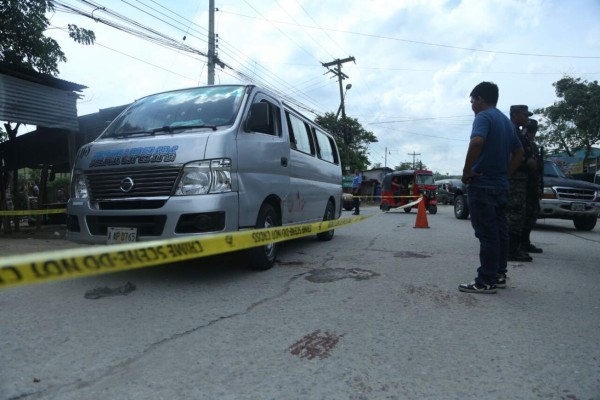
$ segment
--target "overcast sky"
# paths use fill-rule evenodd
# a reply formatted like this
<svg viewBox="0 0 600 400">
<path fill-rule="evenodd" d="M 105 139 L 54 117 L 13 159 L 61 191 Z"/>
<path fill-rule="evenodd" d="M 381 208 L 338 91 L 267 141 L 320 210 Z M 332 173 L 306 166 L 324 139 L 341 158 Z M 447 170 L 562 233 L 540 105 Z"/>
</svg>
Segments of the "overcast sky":
<svg viewBox="0 0 600 400">
<path fill-rule="evenodd" d="M 380 140 L 369 147 L 369 161 L 391 167 L 413 159 L 412 153 L 432 170 L 451 175 L 461 174 L 473 116 L 467 96 L 475 85 L 483 80 L 496 82 L 500 89 L 499 109 L 507 114 L 511 104 L 527 104 L 532 109 L 548 106 L 557 100 L 552 84 L 566 74 L 591 81 L 600 79 L 600 0 L 521 1 L 511 0 L 426 0 L 215 0 L 215 28 L 218 35 L 218 55 L 231 69 L 217 69 L 215 83 L 246 83 L 239 73 L 286 94 L 316 113 L 336 112 L 340 104 L 338 80 L 321 64 L 353 56 L 357 62 L 344 63 L 342 69 L 352 87 L 346 94 L 346 115 L 355 118 Z M 155 44 L 87 18 L 64 12 L 61 6 L 49 19 L 55 28 L 47 32 L 59 42 L 69 61 L 59 65 L 60 78 L 87 86 L 78 105 L 78 115 L 86 115 L 104 108 L 130 103 L 136 99 L 155 92 L 207 84 L 206 57 Z M 110 14 L 116 13 L 187 45 L 203 53 L 207 52 L 208 0 L 95 0 L 98 10 L 79 0 L 59 0 L 59 4 L 66 4 L 104 19 L 116 21 Z M 63 30 L 69 22 L 93 30 L 97 41 L 92 47 L 75 44 Z"/>
</svg>

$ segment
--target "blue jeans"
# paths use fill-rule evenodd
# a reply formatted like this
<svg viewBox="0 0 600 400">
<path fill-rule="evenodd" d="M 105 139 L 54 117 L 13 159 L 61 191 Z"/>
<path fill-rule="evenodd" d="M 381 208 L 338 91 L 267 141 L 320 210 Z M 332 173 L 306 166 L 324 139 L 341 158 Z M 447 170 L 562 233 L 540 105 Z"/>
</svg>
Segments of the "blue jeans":
<svg viewBox="0 0 600 400">
<path fill-rule="evenodd" d="M 480 266 L 477 270 L 478 275 L 475 281 L 480 284 L 495 284 L 499 274 L 505 274 L 507 270 L 508 242 L 508 227 L 505 211 L 508 201 L 509 189 L 467 187 L 468 202 L 472 225 L 476 236 L 480 242 Z"/>
</svg>

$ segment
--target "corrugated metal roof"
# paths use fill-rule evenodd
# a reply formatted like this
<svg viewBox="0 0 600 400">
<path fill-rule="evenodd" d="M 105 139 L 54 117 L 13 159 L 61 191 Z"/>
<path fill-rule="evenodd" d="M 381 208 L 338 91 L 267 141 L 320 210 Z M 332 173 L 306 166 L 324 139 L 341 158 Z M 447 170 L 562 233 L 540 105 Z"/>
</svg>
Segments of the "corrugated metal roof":
<svg viewBox="0 0 600 400">
<path fill-rule="evenodd" d="M 28 81 L 41 84 L 46 86 L 68 91 L 80 91 L 83 89 L 87 88 L 87 86 L 60 79 L 48 74 L 43 74 L 37 71 L 21 66 L 12 65 L 5 62 L 0 62 L 0 74 L 8 75 L 11 76 Z"/>
<path fill-rule="evenodd" d="M 59 128 L 77 131 L 78 127 L 76 103 L 78 95 L 71 91 L 62 90 L 6 75 L 0 74 L 0 121 L 18 122 L 50 128 Z"/>
</svg>

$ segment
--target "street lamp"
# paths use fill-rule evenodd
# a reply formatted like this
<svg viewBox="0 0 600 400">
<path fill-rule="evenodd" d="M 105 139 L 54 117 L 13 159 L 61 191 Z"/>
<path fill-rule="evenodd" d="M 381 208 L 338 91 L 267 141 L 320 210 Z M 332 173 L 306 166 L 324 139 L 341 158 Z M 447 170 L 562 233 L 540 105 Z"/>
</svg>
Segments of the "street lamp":
<svg viewBox="0 0 600 400">
<path fill-rule="evenodd" d="M 346 94 L 348 90 L 352 88 L 352 83 L 351 85 L 350 83 L 345 86 L 345 90 L 341 96 L 341 101 L 340 105 L 336 114 L 336 120 L 337 120 L 341 111 L 344 111 L 342 114 L 342 117 L 345 118 L 345 104 L 344 103 Z"/>
<path fill-rule="evenodd" d="M 342 117 L 342 130 L 345 152 L 345 164 L 346 174 L 350 174 L 349 155 L 349 135 L 347 131 L 346 123 L 345 104 L 345 98 L 346 92 L 353 86 L 350 83 L 345 86 L 345 91 L 342 92 L 342 80 L 339 81 L 341 101 L 340 105 L 336 114 L 336 121 L 338 118 L 341 111 Z"/>
</svg>

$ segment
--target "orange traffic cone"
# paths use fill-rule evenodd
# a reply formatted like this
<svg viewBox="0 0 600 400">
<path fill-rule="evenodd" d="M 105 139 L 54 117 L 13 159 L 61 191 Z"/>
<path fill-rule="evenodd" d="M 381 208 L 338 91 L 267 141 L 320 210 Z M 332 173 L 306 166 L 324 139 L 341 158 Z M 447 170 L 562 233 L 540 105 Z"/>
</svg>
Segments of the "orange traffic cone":
<svg viewBox="0 0 600 400">
<path fill-rule="evenodd" d="M 417 216 L 416 221 L 414 228 L 429 228 L 426 214 L 425 203 L 425 199 L 421 197 L 421 201 L 419 203 Z"/>
</svg>

